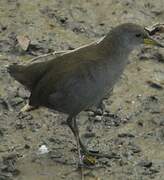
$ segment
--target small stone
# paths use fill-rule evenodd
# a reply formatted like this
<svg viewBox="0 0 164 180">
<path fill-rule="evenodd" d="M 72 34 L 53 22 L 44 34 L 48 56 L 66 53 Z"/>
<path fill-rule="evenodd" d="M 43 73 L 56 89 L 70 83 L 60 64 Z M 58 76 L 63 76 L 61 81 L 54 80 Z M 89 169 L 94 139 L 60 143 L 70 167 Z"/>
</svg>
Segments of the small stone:
<svg viewBox="0 0 164 180">
<path fill-rule="evenodd" d="M 16 38 L 20 47 L 25 51 L 27 50 L 29 46 L 31 41 L 27 35 L 18 35 Z"/>
<path fill-rule="evenodd" d="M 106 116 L 108 116 L 109 112 L 107 111 L 105 111 L 103 115 Z"/>
<path fill-rule="evenodd" d="M 157 90 L 162 90 L 163 88 L 163 86 L 158 82 L 154 82 L 150 80 L 146 82 L 148 83 L 147 84 L 152 88 L 159 89 Z"/>
<path fill-rule="evenodd" d="M 20 97 L 16 97 L 12 99 L 10 103 L 11 103 L 11 106 L 16 106 L 23 102 L 24 100 Z"/>
<path fill-rule="evenodd" d="M 30 145 L 26 144 L 25 144 L 24 148 L 26 149 L 30 149 Z"/>
<path fill-rule="evenodd" d="M 122 158 L 118 160 L 120 166 L 124 166 L 128 164 L 127 160 L 124 158 Z"/>
<path fill-rule="evenodd" d="M 133 153 L 137 153 L 141 152 L 141 148 L 137 145 L 132 142 L 129 143 L 130 149 Z"/>
<path fill-rule="evenodd" d="M 24 99 L 26 99 L 29 95 L 29 94 L 26 89 L 22 88 L 19 88 L 17 93 L 18 95 L 18 97 L 20 97 Z"/>
<path fill-rule="evenodd" d="M 4 131 L 1 127 L 0 130 L 0 137 L 4 136 Z"/>
<path fill-rule="evenodd" d="M 22 112 L 24 113 L 20 113 L 18 117 L 21 121 L 22 119 L 25 120 L 32 120 L 33 118 L 33 116 L 27 112 Z"/>
<path fill-rule="evenodd" d="M 61 19 L 60 17 L 60 22 L 63 24 L 65 24 L 68 19 L 67 17 L 62 17 Z"/>
<path fill-rule="evenodd" d="M 88 116 L 93 117 L 94 116 L 94 112 L 92 111 L 88 111 Z"/>
<path fill-rule="evenodd" d="M 128 137 L 133 138 L 136 136 L 130 133 L 120 133 L 119 135 L 118 133 L 118 137 L 126 137 L 124 138 Z"/>
<path fill-rule="evenodd" d="M 18 129 L 22 129 L 26 128 L 25 124 L 24 124 L 21 122 L 16 122 L 15 128 Z"/>
<path fill-rule="evenodd" d="M 38 150 L 38 154 L 45 154 L 49 152 L 49 151 L 46 145 L 41 145 L 39 149 Z"/>
<path fill-rule="evenodd" d="M 62 158 L 62 154 L 61 151 L 60 151 L 56 149 L 54 149 L 54 150 L 49 152 L 49 155 L 51 159 L 55 159 Z"/>
<path fill-rule="evenodd" d="M 95 112 L 95 115 L 101 115 L 99 116 L 103 115 L 103 113 L 102 109 L 98 108 Z"/>
<path fill-rule="evenodd" d="M 164 126 L 164 119 L 160 119 L 159 125 L 162 126 Z"/>
<path fill-rule="evenodd" d="M 96 137 L 94 136 L 97 135 L 93 132 L 87 132 L 89 133 L 85 133 L 84 136 L 86 138 Z"/>
<path fill-rule="evenodd" d="M 102 158 L 99 160 L 101 164 L 105 165 L 109 167 L 111 167 L 111 164 L 109 159 L 104 157 L 105 158 Z"/>
<path fill-rule="evenodd" d="M 96 115 L 94 121 L 97 122 L 101 122 L 102 120 L 102 116 L 98 115 Z"/>
<path fill-rule="evenodd" d="M 151 167 L 150 170 L 152 174 L 154 174 L 160 172 L 159 167 Z"/>
<path fill-rule="evenodd" d="M 142 160 L 137 164 L 140 166 L 148 168 L 152 167 L 152 163 L 153 164 L 151 161 L 147 160 Z"/>
<path fill-rule="evenodd" d="M 135 101 L 131 101 L 132 104 L 135 104 Z"/>
<path fill-rule="evenodd" d="M 0 98 L 0 109 L 9 110 L 10 109 L 9 106 L 8 102 L 4 99 Z"/>
<path fill-rule="evenodd" d="M 18 154 L 16 153 L 13 153 L 5 155 L 1 158 L 3 158 L 3 161 L 11 160 L 15 160 L 18 156 Z"/>
<path fill-rule="evenodd" d="M 139 124 L 137 125 L 143 127 L 143 121 L 142 120 L 138 120 L 137 124 Z"/>
<path fill-rule="evenodd" d="M 12 180 L 12 174 L 10 173 L 0 173 L 0 180 Z"/>
</svg>

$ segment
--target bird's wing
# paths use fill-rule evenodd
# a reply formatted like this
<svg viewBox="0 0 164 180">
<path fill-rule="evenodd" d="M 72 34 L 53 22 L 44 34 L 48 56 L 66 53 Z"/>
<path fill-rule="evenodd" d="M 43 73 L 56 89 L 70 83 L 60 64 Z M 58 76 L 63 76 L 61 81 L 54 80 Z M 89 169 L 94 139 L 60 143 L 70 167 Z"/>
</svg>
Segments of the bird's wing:
<svg viewBox="0 0 164 180">
<path fill-rule="evenodd" d="M 51 63 L 49 62 L 53 61 L 54 67 L 57 60 L 58 62 L 58 57 L 52 56 L 42 61 L 30 64 L 24 65 L 17 64 L 13 64 L 9 66 L 8 67 L 8 71 L 12 77 L 13 77 L 19 82 L 25 86 L 25 87 L 31 91 L 32 91 L 39 80 L 45 75 L 48 70 L 49 72 L 49 68 L 51 68 Z M 68 55 L 66 54 L 70 54 L 75 53 L 73 54 L 77 54 L 82 51 L 83 51 L 87 48 L 89 48 L 93 46 L 98 44 L 98 42 L 93 42 L 95 43 L 88 44 L 86 45 L 71 51 L 67 53 L 64 53 L 64 57 Z M 66 58 L 59 58 L 61 60 Z"/>
<path fill-rule="evenodd" d="M 73 84 L 77 82 L 76 81 L 75 79 L 82 78 L 84 79 L 89 71 L 88 67 L 94 66 L 97 59 L 95 58 L 99 57 L 93 52 L 97 52 L 91 47 L 88 51 L 88 46 L 86 52 L 85 49 L 80 49 L 79 51 L 75 51 L 71 53 L 66 54 L 62 56 L 58 57 L 58 61 L 52 61 L 51 66 L 51 68 L 44 75 L 37 84 L 33 91 L 32 91 L 30 99 L 31 105 L 44 105 L 48 103 L 49 96 L 52 94 L 60 92 L 60 94 L 63 89 L 68 89 L 68 86 L 73 86 Z M 67 88 L 65 87 L 67 84 Z"/>
</svg>

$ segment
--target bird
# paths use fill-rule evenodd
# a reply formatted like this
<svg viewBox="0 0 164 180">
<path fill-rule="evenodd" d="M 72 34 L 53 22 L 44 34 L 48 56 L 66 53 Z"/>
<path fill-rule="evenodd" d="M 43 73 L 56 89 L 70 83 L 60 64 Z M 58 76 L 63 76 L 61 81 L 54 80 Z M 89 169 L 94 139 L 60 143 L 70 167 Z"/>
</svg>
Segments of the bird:
<svg viewBox="0 0 164 180">
<path fill-rule="evenodd" d="M 25 65 L 17 64 L 12 64 L 8 66 L 8 71 L 12 77 L 26 87 L 30 92 L 29 103 L 22 109 L 25 111 L 41 107 L 45 107 L 67 114 L 67 123 L 73 133 L 76 140 L 79 159 L 79 162 L 82 163 L 82 153 L 90 155 L 101 156 L 101 154 L 89 151 L 82 142 L 79 133 L 79 129 L 77 125 L 76 118 L 80 112 L 93 106 L 97 106 L 102 100 L 113 88 L 117 81 L 118 81 L 124 70 L 128 61 L 129 54 L 138 46 L 142 44 L 152 45 L 160 47 L 164 47 L 164 46 L 154 39 L 152 39 L 147 31 L 142 26 L 132 23 L 124 23 L 115 27 L 104 37 L 99 41 L 94 42 L 90 44 L 73 50 L 57 57 L 54 57 L 47 61 L 37 62 Z"/>
</svg>

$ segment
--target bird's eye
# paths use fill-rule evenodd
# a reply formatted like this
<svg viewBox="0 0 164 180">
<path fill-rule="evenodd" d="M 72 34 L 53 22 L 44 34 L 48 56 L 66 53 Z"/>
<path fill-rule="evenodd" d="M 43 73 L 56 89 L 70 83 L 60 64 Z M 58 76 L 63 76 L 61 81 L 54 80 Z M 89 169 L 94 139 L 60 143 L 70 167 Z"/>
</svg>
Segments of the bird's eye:
<svg viewBox="0 0 164 180">
<path fill-rule="evenodd" d="M 141 34 L 136 34 L 136 37 L 141 37 Z"/>
</svg>

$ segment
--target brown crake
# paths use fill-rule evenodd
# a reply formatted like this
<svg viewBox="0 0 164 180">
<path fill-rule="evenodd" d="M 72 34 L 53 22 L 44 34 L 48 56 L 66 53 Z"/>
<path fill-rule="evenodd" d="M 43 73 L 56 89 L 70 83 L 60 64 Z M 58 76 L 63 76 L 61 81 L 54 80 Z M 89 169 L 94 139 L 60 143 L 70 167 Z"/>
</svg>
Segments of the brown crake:
<svg viewBox="0 0 164 180">
<path fill-rule="evenodd" d="M 147 32 L 141 26 L 130 23 L 126 23 L 113 28 L 102 40 L 83 47 L 79 48 L 48 61 L 40 62 L 27 65 L 20 65 L 14 64 L 9 66 L 8 69 L 9 73 L 18 81 L 30 90 L 31 94 L 29 98 L 29 105 L 35 107 L 44 106 L 68 114 L 67 122 L 72 131 L 75 136 L 77 143 L 80 161 L 81 159 L 81 154 L 80 147 L 84 153 L 92 154 L 85 147 L 80 140 L 78 128 L 76 124 L 76 116 L 82 111 L 90 107 L 99 103 L 113 87 L 120 77 L 127 63 L 128 57 L 131 51 L 140 44 L 151 44 L 163 47 L 161 44 L 150 38 Z M 94 154 L 98 156 L 100 154 Z"/>
</svg>

